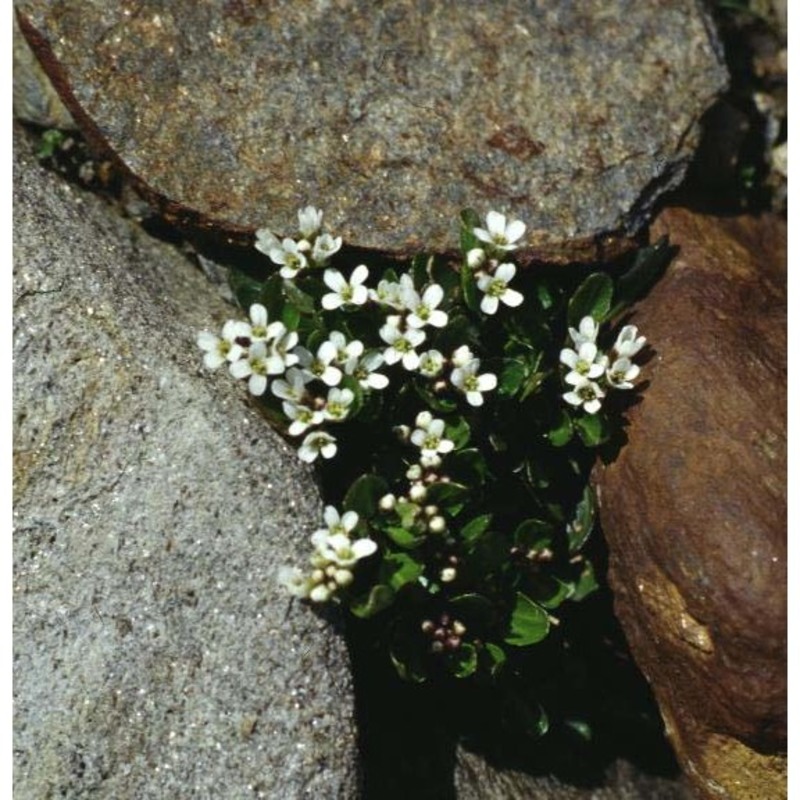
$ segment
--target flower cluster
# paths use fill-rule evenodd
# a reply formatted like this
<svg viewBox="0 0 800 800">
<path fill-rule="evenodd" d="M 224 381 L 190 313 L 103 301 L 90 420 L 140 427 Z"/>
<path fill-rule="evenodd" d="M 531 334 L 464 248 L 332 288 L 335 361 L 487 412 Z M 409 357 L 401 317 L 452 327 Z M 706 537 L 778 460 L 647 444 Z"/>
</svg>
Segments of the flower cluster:
<svg viewBox="0 0 800 800">
<path fill-rule="evenodd" d="M 505 214 L 490 210 L 486 217 L 486 227 L 473 227 L 473 234 L 481 242 L 481 246 L 469 250 L 466 255 L 467 265 L 474 271 L 478 289 L 484 294 L 479 306 L 483 312 L 489 315 L 495 314 L 501 302 L 512 308 L 521 305 L 524 299 L 523 295 L 508 285 L 516 273 L 516 265 L 504 260 L 510 252 L 518 248 L 526 226 L 519 220 L 507 221 Z"/>
<path fill-rule="evenodd" d="M 311 205 L 298 211 L 298 227 L 299 233 L 297 237 L 280 239 L 265 227 L 256 231 L 256 249 L 268 256 L 272 261 L 280 266 L 280 275 L 286 279 L 294 279 L 303 269 L 323 267 L 331 257 L 340 250 L 342 243 L 341 237 L 334 237 L 327 233 L 322 232 L 322 212 Z"/>
<path fill-rule="evenodd" d="M 570 369 L 564 376 L 564 382 L 573 388 L 561 397 L 572 406 L 581 407 L 589 414 L 595 414 L 600 409 L 608 388 L 623 390 L 632 389 L 640 371 L 639 367 L 630 359 L 639 352 L 646 343 L 645 337 L 639 336 L 637 326 L 627 325 L 622 328 L 612 349 L 612 358 L 601 352 L 596 342 L 600 326 L 590 315 L 581 319 L 578 329 L 570 327 L 568 331 L 574 347 L 561 349 L 560 362 Z"/>
<path fill-rule="evenodd" d="M 376 552 L 377 544 L 369 538 L 353 539 L 351 535 L 359 523 L 359 515 L 354 511 L 347 511 L 341 516 L 334 506 L 326 506 L 323 517 L 326 527 L 316 531 L 311 538 L 314 549 L 310 558 L 311 571 L 307 574 L 295 567 L 282 567 L 277 578 L 295 596 L 315 602 L 325 602 L 333 598 L 339 590 L 353 583 L 353 569 L 359 560 L 367 558 Z"/>
</svg>

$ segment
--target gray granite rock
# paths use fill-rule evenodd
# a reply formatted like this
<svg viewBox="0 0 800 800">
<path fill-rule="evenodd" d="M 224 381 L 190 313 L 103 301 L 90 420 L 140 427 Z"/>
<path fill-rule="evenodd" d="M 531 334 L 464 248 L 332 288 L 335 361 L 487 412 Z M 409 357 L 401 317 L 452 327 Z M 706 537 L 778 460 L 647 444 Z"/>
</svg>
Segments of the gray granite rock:
<svg viewBox="0 0 800 800">
<path fill-rule="evenodd" d="M 17 139 L 15 169 L 14 293 L 14 706 L 15 798 L 68 798 L 234 800 L 241 798 L 354 798 L 358 792 L 351 678 L 344 643 L 330 624 L 289 601 L 274 580 L 278 566 L 306 558 L 306 537 L 318 522 L 321 502 L 309 473 L 224 376 L 203 374 L 194 342 L 197 329 L 216 326 L 230 312 L 204 278 L 176 253 L 113 214 L 98 198 L 81 193 L 41 170 Z"/>
<path fill-rule="evenodd" d="M 23 29 L 72 112 L 96 147 L 117 155 L 167 214 L 182 224 L 248 237 L 261 225 L 291 236 L 297 208 L 309 202 L 323 206 L 334 229 L 351 245 L 402 254 L 427 248 L 450 252 L 457 246 L 457 214 L 465 206 L 503 209 L 527 220 L 530 230 L 528 256 L 554 259 L 594 258 L 618 250 L 626 236 L 640 229 L 656 199 L 680 180 L 697 141 L 699 118 L 726 84 L 727 76 L 711 27 L 698 0 L 585 0 L 510 0 L 434 3 L 424 0 L 380 0 L 250 3 L 228 0 L 88 4 L 74 0 L 18 0 Z"/>
</svg>

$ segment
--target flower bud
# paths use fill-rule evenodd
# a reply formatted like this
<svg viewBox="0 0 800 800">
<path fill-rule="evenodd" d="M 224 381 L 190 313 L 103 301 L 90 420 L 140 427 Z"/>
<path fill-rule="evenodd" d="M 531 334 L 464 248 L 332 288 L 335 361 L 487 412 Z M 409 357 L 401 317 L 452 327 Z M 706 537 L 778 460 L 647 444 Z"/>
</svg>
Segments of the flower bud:
<svg viewBox="0 0 800 800">
<path fill-rule="evenodd" d="M 435 630 L 435 626 L 432 620 L 427 619 L 422 622 L 421 627 L 422 632 L 428 635 L 432 634 Z"/>
<path fill-rule="evenodd" d="M 442 569 L 440 573 L 440 578 L 442 582 L 447 583 L 451 582 L 456 579 L 457 572 L 455 568 L 451 567 L 447 567 Z"/>
<path fill-rule="evenodd" d="M 345 569 L 338 569 L 333 576 L 337 586 L 344 587 L 350 585 L 353 581 L 354 577 L 352 571 Z"/>
<path fill-rule="evenodd" d="M 424 500 L 427 494 L 427 490 L 425 486 L 420 483 L 415 483 L 410 488 L 408 496 L 414 502 L 420 502 Z"/>
<path fill-rule="evenodd" d="M 438 507 L 434 505 L 426 505 L 423 510 L 426 516 L 430 517 L 435 516 L 438 512 Z"/>
<path fill-rule="evenodd" d="M 441 516 L 437 515 L 430 519 L 428 524 L 428 528 L 429 532 L 436 534 L 443 533 L 446 529 L 446 523 L 445 519 Z"/>
<path fill-rule="evenodd" d="M 422 468 L 419 464 L 415 464 L 408 468 L 406 473 L 406 477 L 410 480 L 415 481 L 420 479 L 422 475 Z"/>
<path fill-rule="evenodd" d="M 394 509 L 396 502 L 396 498 L 394 494 L 389 493 L 383 496 L 379 501 L 379 508 L 383 511 L 390 511 Z"/>
<path fill-rule="evenodd" d="M 459 636 L 463 636 L 467 629 L 465 625 L 459 620 L 455 620 L 452 625 L 452 630 L 455 635 Z"/>
</svg>

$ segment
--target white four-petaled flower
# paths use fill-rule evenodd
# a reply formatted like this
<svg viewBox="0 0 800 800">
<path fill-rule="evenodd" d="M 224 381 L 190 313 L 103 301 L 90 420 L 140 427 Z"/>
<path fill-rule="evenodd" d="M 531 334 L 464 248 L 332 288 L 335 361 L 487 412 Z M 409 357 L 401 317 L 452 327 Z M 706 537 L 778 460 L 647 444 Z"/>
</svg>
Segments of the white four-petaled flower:
<svg viewBox="0 0 800 800">
<path fill-rule="evenodd" d="M 501 302 L 510 307 L 517 307 L 525 300 L 521 293 L 508 287 L 508 283 L 512 280 L 516 272 L 516 267 L 510 263 L 503 263 L 498 266 L 492 275 L 482 272 L 477 274 L 477 286 L 485 294 L 481 301 L 480 307 L 483 312 L 490 315 L 496 313 Z"/>
<path fill-rule="evenodd" d="M 586 342 L 595 342 L 599 331 L 599 323 L 594 320 L 591 316 L 585 316 L 580 320 L 578 329 L 570 327 L 568 333 L 577 347 Z"/>
<path fill-rule="evenodd" d="M 406 318 L 407 325 L 413 328 L 421 328 L 427 325 L 439 328 L 444 327 L 449 319 L 447 313 L 438 308 L 444 297 L 444 289 L 438 284 L 431 284 L 425 290 L 421 296 L 413 289 L 405 291 L 403 297 L 406 309 L 410 312 Z"/>
<path fill-rule="evenodd" d="M 497 377 L 492 373 L 477 374 L 480 366 L 480 360 L 473 359 L 453 369 L 450 378 L 451 382 L 457 389 L 465 394 L 467 402 L 474 407 L 480 406 L 484 403 L 483 393 L 494 390 L 497 385 Z"/>
<path fill-rule="evenodd" d="M 646 343 L 646 338 L 642 336 L 638 336 L 638 330 L 636 326 L 631 325 L 627 325 L 622 328 L 617 338 L 614 348 L 618 356 L 630 358 L 638 353 Z"/>
<path fill-rule="evenodd" d="M 562 349 L 560 356 L 560 361 L 571 369 L 570 375 L 575 374 L 591 379 L 595 379 L 603 375 L 608 364 L 608 358 L 599 352 L 596 343 L 587 341 L 579 345 L 577 351 L 567 348 Z"/>
<path fill-rule="evenodd" d="M 312 463 L 321 455 L 324 459 L 331 459 L 337 452 L 336 438 L 323 431 L 315 431 L 307 435 L 301 444 L 298 450 L 298 455 L 301 460 L 307 463 Z"/>
<path fill-rule="evenodd" d="M 601 401 L 605 394 L 598 384 L 587 377 L 575 373 L 571 373 L 564 379 L 573 385 L 573 390 L 562 395 L 563 399 L 568 403 L 574 406 L 582 406 L 585 411 L 590 414 L 596 413 L 601 408 Z"/>
<path fill-rule="evenodd" d="M 367 302 L 368 296 L 367 287 L 363 285 L 368 276 L 368 268 L 363 264 L 356 267 L 351 274 L 349 281 L 338 270 L 332 269 L 327 269 L 324 274 L 323 279 L 332 292 L 324 295 L 321 301 L 323 308 L 327 310 L 333 310 L 343 305 L 361 305 Z"/>
<path fill-rule="evenodd" d="M 268 366 L 267 361 L 268 355 L 266 343 L 262 341 L 257 341 L 252 344 L 246 357 L 232 363 L 229 369 L 231 375 L 237 379 L 248 379 L 248 391 L 255 396 L 263 395 L 267 387 Z"/>
<path fill-rule="evenodd" d="M 629 390 L 634 387 L 632 381 L 636 379 L 640 372 L 639 366 L 632 363 L 628 357 L 622 357 L 615 360 L 611 366 L 606 370 L 606 377 L 610 385 L 617 389 Z"/>
<path fill-rule="evenodd" d="M 517 249 L 519 241 L 524 234 L 526 227 L 524 223 L 519 220 L 508 220 L 504 214 L 496 211 L 489 211 L 486 216 L 486 228 L 477 227 L 473 229 L 474 235 L 480 240 L 492 246 L 498 250 L 507 251 Z"/>
<path fill-rule="evenodd" d="M 422 457 L 433 457 L 451 452 L 454 447 L 454 442 L 444 437 L 445 422 L 441 419 L 434 419 L 429 411 L 423 411 L 418 414 L 415 423 L 417 427 L 411 434 L 410 441 L 421 449 Z"/>
<path fill-rule="evenodd" d="M 327 340 L 319 346 L 316 356 L 312 355 L 308 350 L 302 347 L 296 347 L 295 352 L 298 358 L 300 366 L 304 373 L 310 380 L 315 378 L 320 380 L 329 386 L 337 386 L 341 380 L 342 374 L 340 369 L 332 364 L 337 359 L 337 347 L 332 341 Z"/>
<path fill-rule="evenodd" d="M 400 316 L 391 315 L 380 329 L 379 334 L 382 340 L 388 345 L 383 354 L 385 362 L 390 366 L 402 360 L 403 367 L 411 372 L 419 366 L 419 355 L 415 350 L 426 338 L 425 332 L 417 328 L 412 328 L 402 331 L 400 329 L 401 320 Z"/>
</svg>

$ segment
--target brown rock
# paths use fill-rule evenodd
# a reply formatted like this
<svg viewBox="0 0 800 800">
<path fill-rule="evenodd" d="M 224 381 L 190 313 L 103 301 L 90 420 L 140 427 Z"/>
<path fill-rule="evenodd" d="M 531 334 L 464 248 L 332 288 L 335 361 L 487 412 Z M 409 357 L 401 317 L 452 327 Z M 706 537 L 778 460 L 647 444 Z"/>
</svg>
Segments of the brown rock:
<svg viewBox="0 0 800 800">
<path fill-rule="evenodd" d="M 655 222 L 653 235 L 668 234 L 681 251 L 663 279 L 639 307 L 634 319 L 657 353 L 647 369 L 650 385 L 640 403 L 630 411 L 629 443 L 617 460 L 597 472 L 603 526 L 610 550 L 610 576 L 617 611 L 636 659 L 652 686 L 678 757 L 701 797 L 762 800 L 785 797 L 786 703 L 786 363 L 785 224 L 775 217 L 716 219 L 670 208 Z"/>
<path fill-rule="evenodd" d="M 94 144 L 116 154 L 163 211 L 185 226 L 209 227 L 244 239 L 262 225 L 285 235 L 294 234 L 296 209 L 309 202 L 324 207 L 330 225 L 350 245 L 401 254 L 428 248 L 443 252 L 457 248 L 457 214 L 465 207 L 505 209 L 529 222 L 531 257 L 590 258 L 619 248 L 643 225 L 658 195 L 679 183 L 696 144 L 699 117 L 725 87 L 727 75 L 711 25 L 696 0 L 585 0 L 579 4 L 566 0 L 467 0 L 457 6 L 410 0 L 245 3 L 228 0 L 146 0 L 135 3 L 87 3 L 76 0 L 18 0 L 22 28 L 71 111 Z"/>
</svg>

